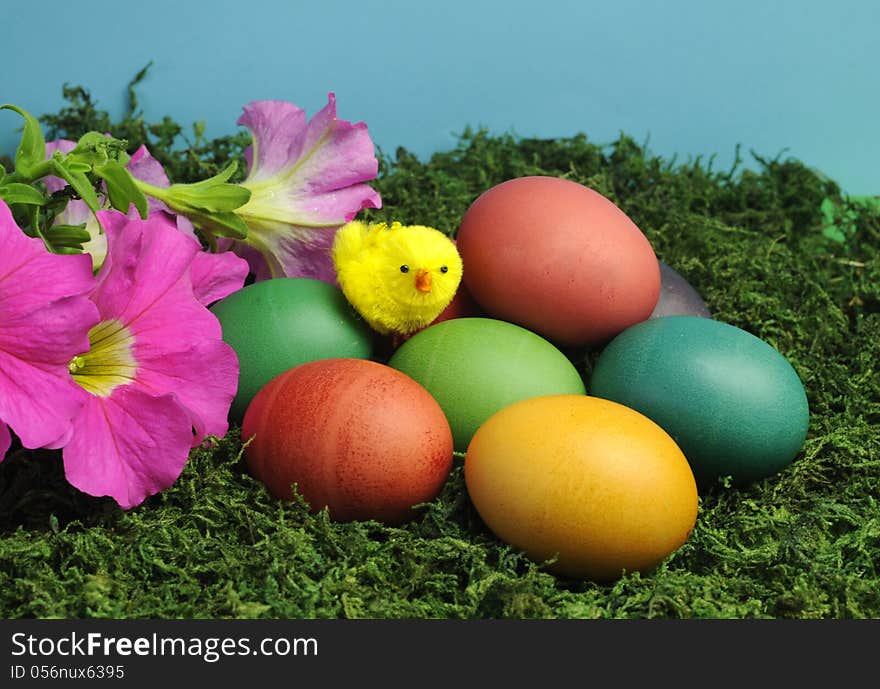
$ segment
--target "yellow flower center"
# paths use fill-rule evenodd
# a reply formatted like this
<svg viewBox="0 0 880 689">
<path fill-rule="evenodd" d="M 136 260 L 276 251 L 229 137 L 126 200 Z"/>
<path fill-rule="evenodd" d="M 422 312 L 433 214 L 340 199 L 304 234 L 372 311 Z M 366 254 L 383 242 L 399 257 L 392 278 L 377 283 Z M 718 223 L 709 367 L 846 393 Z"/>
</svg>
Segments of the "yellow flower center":
<svg viewBox="0 0 880 689">
<path fill-rule="evenodd" d="M 91 394 L 102 397 L 108 397 L 116 387 L 133 382 L 137 370 L 137 366 L 132 350 L 135 336 L 119 321 L 114 319 L 101 322 L 91 328 L 89 334 L 90 350 L 73 358 L 69 364 L 69 369 L 75 382 Z"/>
</svg>

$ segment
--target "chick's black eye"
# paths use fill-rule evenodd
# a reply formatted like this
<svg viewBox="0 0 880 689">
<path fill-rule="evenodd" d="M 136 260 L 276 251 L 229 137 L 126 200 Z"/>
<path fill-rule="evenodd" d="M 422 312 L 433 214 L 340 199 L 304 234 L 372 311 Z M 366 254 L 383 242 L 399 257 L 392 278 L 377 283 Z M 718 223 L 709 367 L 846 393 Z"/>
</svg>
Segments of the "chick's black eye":
<svg viewBox="0 0 880 689">
<path fill-rule="evenodd" d="M 440 272 L 443 273 L 447 273 L 448 271 L 448 267 L 444 265 L 440 267 Z"/>
<path fill-rule="evenodd" d="M 409 266 L 405 264 L 404 264 L 400 266 L 400 271 L 403 273 L 408 273 L 409 271 Z"/>
</svg>

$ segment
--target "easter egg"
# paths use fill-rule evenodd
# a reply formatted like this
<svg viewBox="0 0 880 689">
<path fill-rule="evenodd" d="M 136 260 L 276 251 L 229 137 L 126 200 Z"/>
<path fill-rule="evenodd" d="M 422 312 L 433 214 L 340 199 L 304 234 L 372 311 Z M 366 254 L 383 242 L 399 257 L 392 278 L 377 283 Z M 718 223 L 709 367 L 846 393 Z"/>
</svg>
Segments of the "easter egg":
<svg viewBox="0 0 880 689">
<path fill-rule="evenodd" d="M 278 278 L 250 284 L 210 307 L 221 323 L 223 340 L 233 348 L 238 356 L 240 369 L 238 389 L 230 410 L 230 418 L 240 422 L 250 401 L 260 388 L 277 375 L 299 364 L 318 359 L 335 357 L 370 358 L 373 352 L 374 342 L 371 330 L 353 310 L 339 288 L 325 282 L 309 278 Z"/>
<path fill-rule="evenodd" d="M 498 411 L 479 428 L 468 447 L 464 463 L 464 475 L 469 497 L 486 526 L 499 538 L 539 563 L 558 556 L 549 570 L 566 576 L 606 581 L 620 577 L 624 572 L 649 571 L 685 543 L 695 524 L 698 508 L 698 493 L 692 471 L 678 446 L 662 428 L 638 412 L 613 402 L 584 395 L 554 395 L 523 400 Z"/>
<path fill-rule="evenodd" d="M 591 395 L 609 399 L 640 411 L 665 429 L 675 440 L 688 459 L 699 482 L 710 481 L 730 475 L 736 483 L 745 483 L 775 474 L 787 466 L 803 446 L 809 423 L 808 404 L 803 384 L 789 361 L 768 343 L 742 329 L 720 321 L 693 316 L 667 316 L 640 323 L 621 333 L 602 350 L 594 365 L 589 387 Z"/>
<path fill-rule="evenodd" d="M 483 192 L 465 212 L 455 237 L 464 266 L 463 283 L 488 316 L 522 325 L 562 347 L 594 346 L 606 341 L 627 327 L 648 318 L 657 303 L 660 290 L 659 262 L 647 238 L 624 212 L 603 195 L 579 183 L 555 177 L 533 176 L 510 179 Z"/>
<path fill-rule="evenodd" d="M 655 318 L 672 315 L 689 315 L 710 318 L 711 314 L 703 299 L 697 291 L 683 276 L 670 266 L 662 261 L 659 261 L 661 280 L 661 292 L 657 303 L 649 318 Z"/>
<path fill-rule="evenodd" d="M 424 386 L 438 402 L 449 420 L 457 451 L 464 451 L 478 427 L 492 414 L 515 401 L 539 395 L 569 393 L 582 395 L 585 391 L 583 379 L 571 361 L 553 344 L 529 330 L 508 322 L 485 318 L 459 318 L 435 324 L 417 333 L 398 348 L 387 363 L 410 376 Z"/>
<path fill-rule="evenodd" d="M 436 498 L 451 471 L 453 456 L 452 435 L 447 421 L 438 404 L 424 388 L 403 373 L 377 362 L 360 359 L 338 358 L 307 362 L 282 373 L 258 391 L 248 407 L 242 425 L 242 442 L 250 441 L 243 453 L 251 474 L 264 483 L 277 499 L 292 500 L 292 483 L 313 512 L 326 507 L 331 518 L 338 521 L 373 519 L 388 524 L 401 523 L 417 515 L 414 506 Z"/>
</svg>

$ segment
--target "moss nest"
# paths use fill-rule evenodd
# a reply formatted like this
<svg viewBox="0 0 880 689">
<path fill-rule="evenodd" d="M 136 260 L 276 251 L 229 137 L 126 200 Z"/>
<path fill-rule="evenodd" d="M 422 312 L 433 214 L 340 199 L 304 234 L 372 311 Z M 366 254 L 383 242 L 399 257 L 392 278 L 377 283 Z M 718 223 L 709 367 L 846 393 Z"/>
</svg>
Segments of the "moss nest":
<svg viewBox="0 0 880 689">
<path fill-rule="evenodd" d="M 0 610 L 5 618 L 868 618 L 880 617 L 880 374 L 880 212 L 875 204 L 854 203 L 836 185 L 796 159 L 751 155 L 750 165 L 717 172 L 708 160 L 663 160 L 625 134 L 607 145 L 591 142 L 585 134 L 546 141 L 465 129 L 454 148 L 422 162 L 403 148 L 391 155 L 379 150 L 380 172 L 373 185 L 382 195 L 384 208 L 363 213 L 366 219 L 428 223 L 453 235 L 465 210 L 480 193 L 505 179 L 534 174 L 561 176 L 587 185 L 613 200 L 645 232 L 659 258 L 680 272 L 702 295 L 714 317 L 742 328 L 770 343 L 791 362 L 806 388 L 812 417 L 806 443 L 782 473 L 739 489 L 722 480 L 701 494 L 697 524 L 687 543 L 649 574 L 631 574 L 607 584 L 556 577 L 495 538 L 484 526 L 467 498 L 460 455 L 442 494 L 405 525 L 391 528 L 375 522 L 334 523 L 325 512 L 310 514 L 303 502 L 279 503 L 245 471 L 238 429 L 193 453 L 181 477 L 171 488 L 126 513 L 109 500 L 83 495 L 66 482 L 58 453 L 15 449 L 0 467 Z M 198 181 L 241 155 L 248 140 L 243 134 L 206 141 L 198 124 L 190 136 L 168 118 L 149 125 L 138 109 L 132 84 L 130 108 L 115 122 L 79 87 L 64 89 L 68 105 L 57 114 L 42 117 L 49 139 L 98 129 L 128 140 L 132 151 L 145 142 L 175 181 Z M 826 233 L 829 202 L 848 221 L 845 236 Z M 590 356 L 579 364 L 588 380 Z"/>
</svg>

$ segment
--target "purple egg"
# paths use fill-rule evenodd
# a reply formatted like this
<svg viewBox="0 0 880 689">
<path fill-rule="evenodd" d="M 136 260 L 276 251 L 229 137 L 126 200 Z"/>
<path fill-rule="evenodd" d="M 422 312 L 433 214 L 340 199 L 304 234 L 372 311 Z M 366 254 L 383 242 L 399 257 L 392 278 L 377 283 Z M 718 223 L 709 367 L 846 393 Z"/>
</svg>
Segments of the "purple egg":
<svg viewBox="0 0 880 689">
<path fill-rule="evenodd" d="M 687 315 L 700 317 L 711 318 L 711 314 L 706 304 L 697 291 L 677 272 L 663 261 L 659 261 L 661 281 L 661 289 L 658 302 L 649 318 L 650 319 L 674 315 Z"/>
</svg>

